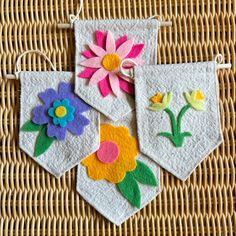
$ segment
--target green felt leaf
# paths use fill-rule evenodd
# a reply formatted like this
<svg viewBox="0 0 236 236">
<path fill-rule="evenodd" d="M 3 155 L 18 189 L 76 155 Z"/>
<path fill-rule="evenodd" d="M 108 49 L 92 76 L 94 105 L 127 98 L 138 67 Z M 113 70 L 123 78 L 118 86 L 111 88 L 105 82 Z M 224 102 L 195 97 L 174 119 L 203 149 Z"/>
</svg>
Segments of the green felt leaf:
<svg viewBox="0 0 236 236">
<path fill-rule="evenodd" d="M 136 169 L 132 172 L 135 179 L 139 182 L 143 184 L 149 185 L 152 186 L 158 186 L 158 184 L 155 176 L 151 169 L 145 164 L 143 162 L 139 161 L 137 161 L 137 165 Z"/>
<path fill-rule="evenodd" d="M 30 120 L 28 121 L 21 127 L 21 131 L 30 132 L 35 132 L 41 130 L 43 126 L 41 125 L 39 125 L 34 123 Z"/>
<path fill-rule="evenodd" d="M 37 157 L 44 153 L 52 144 L 55 139 L 51 137 L 48 137 L 46 133 L 47 128 L 46 124 L 41 130 L 38 137 L 36 141 L 35 148 L 35 156 Z"/>
<path fill-rule="evenodd" d="M 189 132 L 184 132 L 180 134 L 184 137 L 191 137 L 193 135 Z"/>
<path fill-rule="evenodd" d="M 123 181 L 117 184 L 119 189 L 122 194 L 132 205 L 137 207 L 138 208 L 142 207 L 141 206 L 141 195 L 139 187 L 137 181 L 135 180 L 133 175 L 132 172 L 127 172 L 127 173 Z"/>
<path fill-rule="evenodd" d="M 173 137 L 174 136 L 170 133 L 168 132 L 161 132 L 157 134 L 160 136 L 166 137 L 172 139 Z"/>
</svg>

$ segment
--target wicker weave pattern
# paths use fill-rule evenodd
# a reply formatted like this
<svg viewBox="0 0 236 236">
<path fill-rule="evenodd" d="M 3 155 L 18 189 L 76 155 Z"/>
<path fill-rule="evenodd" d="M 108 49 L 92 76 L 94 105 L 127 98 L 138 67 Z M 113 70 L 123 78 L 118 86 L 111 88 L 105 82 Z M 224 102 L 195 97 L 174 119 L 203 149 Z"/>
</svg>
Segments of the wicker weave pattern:
<svg viewBox="0 0 236 236">
<path fill-rule="evenodd" d="M 162 180 L 163 191 L 156 199 L 144 209 L 126 222 L 120 227 L 116 227 L 106 220 L 84 201 L 75 191 L 75 179 L 76 170 L 74 169 L 58 180 L 54 178 L 25 155 L 18 147 L 19 103 L 20 87 L 18 81 L 7 81 L 1 77 L 6 73 L 12 73 L 17 55 L 25 50 L 32 49 L 44 50 L 59 70 L 74 70 L 74 40 L 72 30 L 57 30 L 55 25 L 59 22 L 67 22 L 69 13 L 76 13 L 79 7 L 76 0 L 0 0 L 0 6 L 0 113 L 0 216 L 0 234 L 5 236 L 12 235 L 148 235 L 192 235 L 196 234 L 219 235 L 232 235 L 236 230 L 236 196 L 235 177 L 236 173 L 235 136 L 235 110 L 236 94 L 235 75 L 236 27 L 236 0 L 203 0 L 189 1 L 161 0 L 86 0 L 82 14 L 82 19 L 127 18 L 145 18 L 155 14 L 159 14 L 172 21 L 174 25 L 170 28 L 162 28 L 159 37 L 158 63 L 171 63 L 210 60 L 219 52 L 224 54 L 226 62 L 230 62 L 234 65 L 232 70 L 219 72 L 222 124 L 224 139 L 224 143 L 208 157 L 184 184 L 163 170 L 162 175 Z M 33 55 L 28 55 L 22 61 L 22 70 L 45 70 L 50 69 L 41 57 Z"/>
</svg>

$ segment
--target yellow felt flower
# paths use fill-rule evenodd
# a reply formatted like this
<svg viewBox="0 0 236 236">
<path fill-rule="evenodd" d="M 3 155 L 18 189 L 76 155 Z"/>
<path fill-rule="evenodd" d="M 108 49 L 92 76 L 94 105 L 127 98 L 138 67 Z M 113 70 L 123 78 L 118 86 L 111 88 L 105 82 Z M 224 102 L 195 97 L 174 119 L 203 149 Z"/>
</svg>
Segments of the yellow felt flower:
<svg viewBox="0 0 236 236">
<path fill-rule="evenodd" d="M 185 92 L 185 96 L 187 101 L 191 106 L 192 107 L 196 110 L 198 111 L 203 110 L 204 110 L 205 101 L 205 97 L 203 93 L 200 89 L 193 91 L 191 94 L 187 92 Z"/>
<path fill-rule="evenodd" d="M 101 125 L 100 132 L 100 146 L 99 150 L 86 158 L 82 162 L 87 168 L 88 174 L 92 179 L 96 180 L 100 180 L 105 179 L 110 182 L 115 183 L 120 183 L 124 178 L 127 172 L 131 171 L 135 169 L 137 164 L 136 159 L 139 153 L 138 145 L 137 141 L 130 133 L 128 128 L 123 126 L 119 126 L 119 127 L 108 124 L 103 124 L 105 125 Z"/>
<path fill-rule="evenodd" d="M 171 92 L 164 94 L 163 94 L 159 92 L 157 94 L 153 96 L 150 100 L 153 102 L 152 106 L 149 107 L 150 110 L 157 111 L 161 111 L 169 107 L 170 104 L 173 98 L 173 93 Z"/>
</svg>

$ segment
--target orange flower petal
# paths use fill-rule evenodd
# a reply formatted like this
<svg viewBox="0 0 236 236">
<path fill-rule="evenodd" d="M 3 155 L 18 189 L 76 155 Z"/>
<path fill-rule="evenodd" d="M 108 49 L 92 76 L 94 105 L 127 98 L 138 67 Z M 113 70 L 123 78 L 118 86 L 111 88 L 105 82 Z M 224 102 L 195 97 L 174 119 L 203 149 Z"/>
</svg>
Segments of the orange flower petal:
<svg viewBox="0 0 236 236">
<path fill-rule="evenodd" d="M 164 95 L 160 93 L 157 93 L 156 95 L 151 98 L 151 101 L 154 103 L 162 103 L 162 102 Z"/>
<path fill-rule="evenodd" d="M 196 93 L 196 98 L 195 96 L 196 100 L 200 100 L 201 101 L 205 99 L 205 97 L 201 90 L 197 90 Z"/>
</svg>

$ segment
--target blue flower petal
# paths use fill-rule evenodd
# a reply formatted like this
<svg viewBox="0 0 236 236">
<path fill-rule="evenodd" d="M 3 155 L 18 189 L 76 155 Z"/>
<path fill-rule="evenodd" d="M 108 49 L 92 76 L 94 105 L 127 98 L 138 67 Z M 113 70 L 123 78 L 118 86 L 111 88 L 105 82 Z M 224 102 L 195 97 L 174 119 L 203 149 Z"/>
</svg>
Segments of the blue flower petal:
<svg viewBox="0 0 236 236">
<path fill-rule="evenodd" d="M 52 107 L 48 109 L 48 115 L 52 117 L 55 117 L 55 109 L 56 108 Z"/>
<path fill-rule="evenodd" d="M 61 127 L 65 128 L 67 124 L 67 123 L 66 119 L 62 118 L 60 118 L 59 121 Z"/>
<path fill-rule="evenodd" d="M 67 115 L 66 120 L 69 121 L 69 122 L 74 120 L 74 115 L 71 113 Z"/>
<path fill-rule="evenodd" d="M 55 125 L 59 125 L 60 123 L 60 118 L 55 117 L 53 118 L 53 122 Z"/>
<path fill-rule="evenodd" d="M 64 99 L 61 101 L 61 105 L 67 106 L 66 107 L 70 105 L 70 101 L 68 99 Z"/>
<path fill-rule="evenodd" d="M 72 106 L 67 106 L 66 108 L 68 113 L 74 113 L 75 112 L 75 108 Z"/>
<path fill-rule="evenodd" d="M 78 136 L 83 134 L 85 127 L 86 126 L 89 124 L 89 120 L 84 116 L 78 113 L 75 114 L 75 119 L 71 122 L 67 124 L 67 129 L 73 134 Z"/>
<path fill-rule="evenodd" d="M 61 105 L 61 101 L 59 100 L 55 100 L 53 104 L 53 107 L 57 108 L 57 107 Z"/>
</svg>

